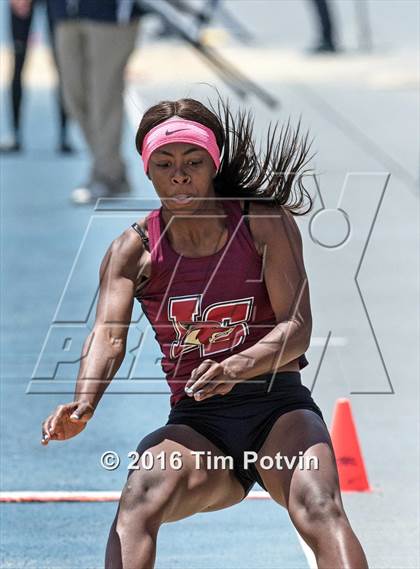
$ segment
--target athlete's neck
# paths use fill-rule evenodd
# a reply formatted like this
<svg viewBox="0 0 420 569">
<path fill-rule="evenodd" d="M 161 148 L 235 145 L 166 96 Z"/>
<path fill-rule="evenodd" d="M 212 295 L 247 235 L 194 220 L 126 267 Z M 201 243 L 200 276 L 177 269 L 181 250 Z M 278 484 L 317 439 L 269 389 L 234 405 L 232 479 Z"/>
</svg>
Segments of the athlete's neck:
<svg viewBox="0 0 420 569">
<path fill-rule="evenodd" d="M 186 248 L 193 251 L 195 249 L 199 250 L 201 246 L 207 243 L 218 240 L 227 224 L 225 217 L 224 219 L 225 211 L 221 198 L 217 199 L 216 196 L 211 196 L 214 199 L 209 199 L 210 196 L 201 200 L 194 200 L 194 203 L 172 210 L 163 205 L 162 212 L 163 220 L 167 228 L 167 237 L 176 250 Z"/>
</svg>

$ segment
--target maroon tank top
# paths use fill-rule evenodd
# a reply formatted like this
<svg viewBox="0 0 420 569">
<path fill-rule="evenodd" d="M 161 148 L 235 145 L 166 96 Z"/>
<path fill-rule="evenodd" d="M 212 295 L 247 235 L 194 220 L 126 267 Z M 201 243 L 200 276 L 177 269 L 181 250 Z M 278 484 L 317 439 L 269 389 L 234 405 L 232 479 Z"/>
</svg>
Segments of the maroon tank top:
<svg viewBox="0 0 420 569">
<path fill-rule="evenodd" d="M 161 364 L 171 391 L 170 405 L 174 406 L 176 402 L 185 397 L 184 387 L 192 371 L 205 359 L 221 361 L 252 346 L 270 331 L 277 324 L 262 274 L 262 257 L 258 254 L 248 227 L 244 222 L 239 200 L 223 200 L 229 236 L 225 246 L 217 253 L 204 257 L 190 258 L 179 255 L 173 250 L 168 239 L 162 215 L 162 207 L 151 212 L 147 217 L 149 244 L 151 255 L 151 276 L 137 297 L 153 329 L 163 355 Z M 308 364 L 304 354 L 299 359 L 300 370 Z"/>
</svg>

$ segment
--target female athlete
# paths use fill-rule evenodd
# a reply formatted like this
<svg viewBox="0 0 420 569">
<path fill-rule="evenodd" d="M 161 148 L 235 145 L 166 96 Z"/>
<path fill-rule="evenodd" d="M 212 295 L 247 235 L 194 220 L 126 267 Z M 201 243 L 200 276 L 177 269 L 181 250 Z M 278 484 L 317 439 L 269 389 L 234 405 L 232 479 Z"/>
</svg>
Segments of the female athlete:
<svg viewBox="0 0 420 569">
<path fill-rule="evenodd" d="M 43 444 L 75 436 L 85 428 L 109 383 L 123 361 L 134 299 L 138 299 L 155 333 L 163 355 L 162 367 L 171 391 L 169 421 L 140 441 L 137 452 L 166 458 L 166 469 L 158 459 L 152 468 L 130 471 L 109 536 L 105 562 L 106 569 L 148 569 L 154 566 L 159 526 L 197 513 L 224 509 L 241 501 L 257 481 L 289 514 L 300 535 L 314 551 L 319 568 L 365 569 L 367 564 L 363 550 L 348 521 L 341 500 L 336 464 L 329 434 L 320 410 L 300 380 L 300 369 L 309 364 L 304 355 L 309 345 L 312 327 L 309 290 L 304 266 L 300 233 L 292 215 L 300 215 L 305 198 L 311 199 L 302 182 L 309 151 L 307 139 L 288 125 L 280 131 L 268 129 L 266 148 L 261 159 L 254 146 L 252 114 L 241 111 L 234 115 L 226 102 L 210 109 L 194 99 L 164 101 L 146 110 L 136 136 L 137 149 L 162 205 L 130 227 L 110 245 L 101 265 L 99 298 L 95 325 L 85 344 L 73 402 L 59 406 L 43 425 Z M 287 468 L 278 458 L 289 459 Z"/>
</svg>

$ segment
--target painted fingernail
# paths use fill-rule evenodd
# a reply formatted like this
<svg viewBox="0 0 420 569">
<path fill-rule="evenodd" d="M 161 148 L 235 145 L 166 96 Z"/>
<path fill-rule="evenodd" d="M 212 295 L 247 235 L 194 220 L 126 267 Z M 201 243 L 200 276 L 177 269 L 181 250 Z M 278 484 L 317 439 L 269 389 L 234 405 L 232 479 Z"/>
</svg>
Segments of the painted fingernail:
<svg viewBox="0 0 420 569">
<path fill-rule="evenodd" d="M 192 393 L 192 388 L 190 387 L 185 387 L 185 392 L 188 394 Z"/>
</svg>

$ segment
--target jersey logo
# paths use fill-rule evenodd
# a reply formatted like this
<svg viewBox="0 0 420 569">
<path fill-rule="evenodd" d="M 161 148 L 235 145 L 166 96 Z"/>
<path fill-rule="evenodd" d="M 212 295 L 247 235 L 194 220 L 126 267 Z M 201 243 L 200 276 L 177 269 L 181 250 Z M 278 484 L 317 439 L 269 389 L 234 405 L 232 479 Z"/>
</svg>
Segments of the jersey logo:
<svg viewBox="0 0 420 569">
<path fill-rule="evenodd" d="M 202 295 L 190 295 L 192 296 L 170 297 L 168 303 L 168 318 L 174 326 L 176 338 L 171 344 L 170 353 L 171 359 L 177 359 L 181 354 L 198 349 L 200 356 L 207 356 L 232 349 L 244 342 L 249 332 L 248 322 L 251 316 L 254 301 L 254 297 L 232 300 L 213 304 L 201 310 Z"/>
</svg>

